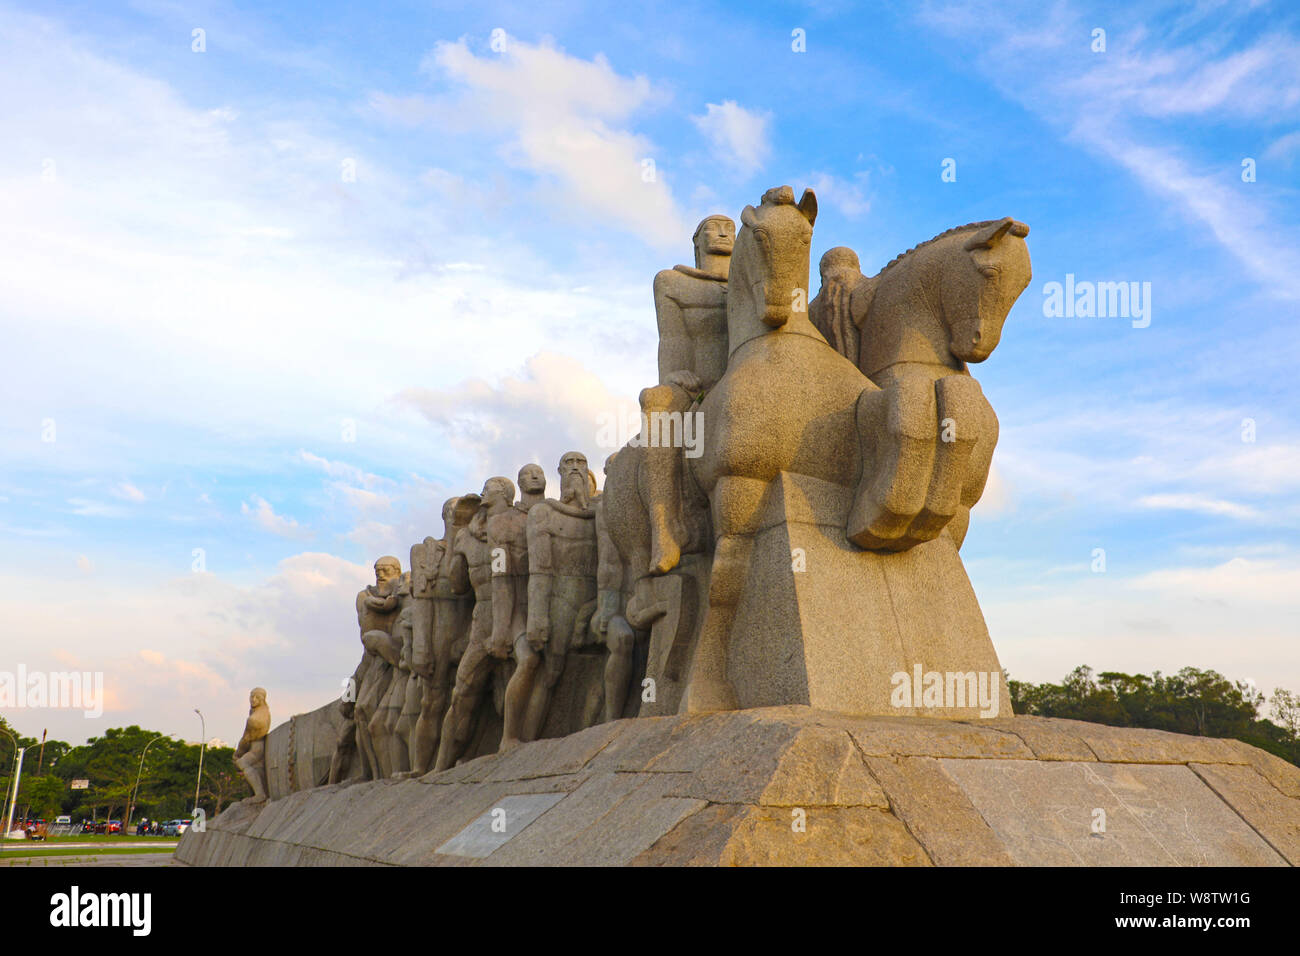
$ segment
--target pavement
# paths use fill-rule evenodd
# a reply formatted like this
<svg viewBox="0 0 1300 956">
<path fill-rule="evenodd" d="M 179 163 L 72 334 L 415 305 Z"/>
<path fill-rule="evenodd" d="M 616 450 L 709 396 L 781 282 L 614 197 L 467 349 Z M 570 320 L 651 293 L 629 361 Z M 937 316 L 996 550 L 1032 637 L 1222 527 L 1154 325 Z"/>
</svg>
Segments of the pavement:
<svg viewBox="0 0 1300 956">
<path fill-rule="evenodd" d="M 21 857 L 8 860 L 0 859 L 0 867 L 48 867 L 52 866 L 73 867 L 152 867 L 176 865 L 170 852 L 165 853 L 117 854 L 103 854 L 91 856 L 53 856 Z"/>
<path fill-rule="evenodd" d="M 133 841 L 108 843 L 104 842 L 54 842 L 21 840 L 6 843 L 0 846 L 0 852 L 9 851 L 29 851 L 33 849 L 110 849 L 155 847 L 170 850 L 175 848 L 177 841 Z"/>
</svg>

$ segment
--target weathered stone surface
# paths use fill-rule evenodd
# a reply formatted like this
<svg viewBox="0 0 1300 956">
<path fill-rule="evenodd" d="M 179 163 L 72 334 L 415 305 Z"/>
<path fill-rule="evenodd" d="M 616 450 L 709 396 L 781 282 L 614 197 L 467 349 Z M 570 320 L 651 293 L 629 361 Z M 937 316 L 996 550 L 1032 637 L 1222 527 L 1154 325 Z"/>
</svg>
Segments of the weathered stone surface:
<svg viewBox="0 0 1300 956">
<path fill-rule="evenodd" d="M 731 866 L 813 866 L 930 865 L 926 853 L 895 816 L 872 807 L 822 807 L 803 810 L 803 831 L 795 828 L 797 808 L 716 805 L 692 815 L 631 863 L 638 866 L 687 865 Z"/>
<path fill-rule="evenodd" d="M 780 807 L 867 806 L 888 810 L 888 801 L 879 784 L 868 770 L 849 733 L 840 730 L 757 721 L 744 734 L 752 743 L 677 780 L 669 793 L 709 800 L 713 803 L 740 803 Z"/>
<path fill-rule="evenodd" d="M 967 796 L 935 757 L 868 757 L 867 764 L 875 778 L 880 781 L 889 800 L 889 808 L 906 826 L 909 832 L 925 847 L 930 860 L 936 865 L 1001 866 L 1012 865 L 1016 862 Z"/>
<path fill-rule="evenodd" d="M 1250 766 L 1191 764 L 1191 769 L 1209 785 L 1211 789 L 1233 808 L 1269 845 L 1294 866 L 1300 864 L 1300 799 L 1284 794 Z"/>
<path fill-rule="evenodd" d="M 1272 754 L 1240 741 L 1226 741 L 1241 755 L 1244 760 L 1281 792 L 1287 796 L 1300 798 L 1300 768 Z"/>
<path fill-rule="evenodd" d="M 1023 865 L 1154 865 L 1177 866 L 1281 865 L 1284 861 L 1186 766 L 998 760 L 990 761 L 944 759 L 939 762 L 987 822 L 1016 863 Z M 1098 810 L 1104 812 L 1104 831 L 1095 833 L 1095 823 L 1103 820 Z"/>
<path fill-rule="evenodd" d="M 270 803 L 241 802 L 180 841 L 176 861 L 194 865 L 875 865 L 1280 865 L 1300 859 L 1300 800 L 1282 791 L 1291 775 L 1245 746 L 1218 747 L 1203 739 L 1019 717 L 982 724 L 919 718 L 852 717 L 792 706 L 693 716 L 615 721 L 563 739 L 541 741 L 423 778 L 346 783 L 293 793 Z M 507 840 L 471 839 L 466 830 L 507 808 Z M 511 807 L 542 808 L 528 819 L 508 817 Z M 1181 763 L 1197 754 L 1221 759 Z"/>
<path fill-rule="evenodd" d="M 995 718 L 978 722 L 977 726 L 1014 734 L 1022 740 L 1038 760 L 1059 760 L 1086 761 L 1099 759 L 1084 739 L 1064 724 L 1069 722 L 1053 722 L 1042 718 L 1027 716 Z"/>
<path fill-rule="evenodd" d="M 1066 732 L 1077 734 L 1095 754 L 1098 760 L 1113 763 L 1188 763 L 1193 761 L 1211 763 L 1246 763 L 1246 757 L 1229 741 L 1214 738 L 1185 735 L 1156 730 L 1133 728 L 1120 728 L 1080 721 L 1051 718 L 1045 722 Z"/>
<path fill-rule="evenodd" d="M 880 718 L 856 724 L 850 731 L 863 753 L 869 756 L 907 755 L 911 756 L 1034 759 L 1034 754 L 1019 736 L 1005 731 L 971 723 L 921 718 Z"/>
</svg>

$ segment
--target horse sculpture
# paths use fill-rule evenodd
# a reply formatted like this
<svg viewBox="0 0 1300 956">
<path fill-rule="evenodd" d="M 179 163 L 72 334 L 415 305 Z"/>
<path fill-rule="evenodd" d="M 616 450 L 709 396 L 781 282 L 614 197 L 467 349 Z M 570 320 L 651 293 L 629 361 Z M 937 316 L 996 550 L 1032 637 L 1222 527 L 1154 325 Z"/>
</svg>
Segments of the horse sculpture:
<svg viewBox="0 0 1300 956">
<path fill-rule="evenodd" d="M 1008 311 L 1031 279 L 1030 260 L 1024 240 L 1030 227 L 1008 217 L 953 228 L 895 258 L 873 278 L 860 280 L 851 297 L 852 321 L 860 330 L 858 354 L 849 356 L 863 373 L 889 394 L 864 396 L 859 411 L 859 422 L 878 424 L 868 429 L 867 456 L 877 463 L 875 480 L 850 517 L 849 536 L 862 547 L 902 551 L 947 529 L 960 548 L 968 525 L 970 509 L 982 496 L 998 434 L 998 421 L 966 363 L 984 361 L 997 346 Z M 940 442 L 934 442 L 933 423 L 941 424 Z"/>
<path fill-rule="evenodd" d="M 689 713 L 798 702 L 861 713 L 908 713 L 890 701 L 889 680 L 923 662 L 1001 672 L 958 554 L 967 512 L 982 490 L 996 437 L 996 419 L 964 363 L 983 360 L 997 343 L 1005 313 L 1028 281 L 1027 228 L 1011 220 L 954 229 L 896 260 L 846 298 L 862 331 L 860 355 L 841 356 L 811 322 L 806 308 L 811 237 L 818 205 L 811 189 L 796 203 L 790 186 L 768 190 L 758 207 L 745 207 L 731 260 L 726 311 L 729 355 L 724 376 L 704 395 L 702 455 L 685 461 L 684 497 L 698 500 L 690 541 L 677 574 L 646 575 L 648 493 L 635 446 L 619 451 L 606 478 L 611 538 L 623 559 L 625 619 L 638 630 L 665 616 L 667 582 L 704 607 L 702 622 L 679 612 L 673 625 L 694 638 L 680 709 Z M 935 715 L 971 716 L 965 699 L 959 706 L 926 711 Z M 925 592 L 936 587 L 946 596 L 926 601 Z M 1004 687 L 994 705 L 1009 704 Z M 602 627 L 618 614 L 597 615 Z"/>
</svg>

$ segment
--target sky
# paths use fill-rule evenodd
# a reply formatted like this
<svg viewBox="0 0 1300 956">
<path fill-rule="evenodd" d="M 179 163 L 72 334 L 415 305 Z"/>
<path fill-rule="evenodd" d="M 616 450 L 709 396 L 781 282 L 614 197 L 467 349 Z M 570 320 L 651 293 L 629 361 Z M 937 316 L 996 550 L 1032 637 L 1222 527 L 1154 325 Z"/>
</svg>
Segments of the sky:
<svg viewBox="0 0 1300 956">
<path fill-rule="evenodd" d="M 691 257 L 691 233 L 704 214 L 738 215 L 774 184 L 817 191 L 813 263 L 831 246 L 852 246 L 869 275 L 906 249 L 960 223 L 1011 216 L 1028 224 L 1034 278 L 1010 313 L 999 348 L 974 371 L 1002 424 L 991 476 L 962 552 L 1003 666 L 1018 680 L 1056 681 L 1078 664 L 1130 673 L 1211 667 L 1262 690 L 1300 689 L 1300 345 L 1300 14 L 1290 3 L 849 3 L 463 4 L 6 3 L 0 0 L 0 342 L 0 670 L 103 672 L 105 713 L 17 708 L 4 714 L 22 732 L 74 741 L 132 722 L 185 738 L 239 739 L 251 686 L 265 685 L 276 722 L 330 700 L 359 655 L 353 600 L 376 559 L 441 531 L 441 502 L 534 460 L 552 476 L 563 451 L 582 449 L 598 467 L 600 418 L 634 411 L 637 391 L 656 380 L 652 276 Z M 1071 277 L 1149 287 L 1151 322 L 1049 315 L 1049 286 Z"/>
</svg>

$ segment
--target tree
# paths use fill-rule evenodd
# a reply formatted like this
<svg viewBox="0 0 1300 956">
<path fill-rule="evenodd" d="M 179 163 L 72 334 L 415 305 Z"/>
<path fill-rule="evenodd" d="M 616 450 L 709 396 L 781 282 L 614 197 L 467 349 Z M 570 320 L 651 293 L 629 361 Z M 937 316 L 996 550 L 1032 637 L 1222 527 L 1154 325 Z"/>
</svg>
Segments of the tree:
<svg viewBox="0 0 1300 956">
<path fill-rule="evenodd" d="M 1014 713 L 1082 720 L 1109 725 L 1158 729 L 1187 734 L 1238 739 L 1300 765 L 1300 697 L 1279 688 L 1271 700 L 1276 723 L 1258 718 L 1266 698 L 1246 682 L 1232 681 L 1215 671 L 1186 667 L 1168 677 L 1157 671 L 1145 676 L 1106 671 L 1097 676 L 1089 666 L 1078 666 L 1057 685 L 1007 680 Z"/>
<path fill-rule="evenodd" d="M 60 778 L 52 774 L 34 774 L 22 776 L 19 788 L 18 806 L 26 809 L 27 815 L 47 820 L 51 820 L 59 814 L 66 785 Z"/>
</svg>

